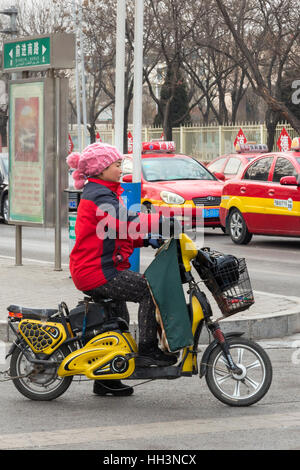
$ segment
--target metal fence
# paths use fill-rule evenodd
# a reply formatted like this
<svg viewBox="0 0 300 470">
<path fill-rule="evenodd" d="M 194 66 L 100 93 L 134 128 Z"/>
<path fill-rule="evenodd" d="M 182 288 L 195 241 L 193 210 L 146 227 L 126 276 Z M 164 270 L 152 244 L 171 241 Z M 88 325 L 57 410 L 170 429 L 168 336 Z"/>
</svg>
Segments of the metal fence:
<svg viewBox="0 0 300 470">
<path fill-rule="evenodd" d="M 267 130 L 264 124 L 246 122 L 233 125 L 223 126 L 200 126 L 196 125 L 173 128 L 173 138 L 178 152 L 196 157 L 199 161 L 210 161 L 223 154 L 231 153 L 235 153 L 234 142 L 236 137 L 240 129 L 242 129 L 248 142 L 262 143 L 267 144 Z M 163 128 L 144 127 L 142 131 L 142 141 L 148 141 L 161 138 L 163 132 Z M 107 125 L 106 127 L 98 128 L 98 132 L 102 141 L 107 143 L 114 144 L 114 127 Z M 276 143 L 284 126 L 291 138 L 298 136 L 296 132 L 290 125 L 280 123 L 276 129 L 275 142 L 273 150 L 278 150 Z M 76 126 L 69 132 L 74 145 L 74 151 L 78 150 L 77 141 L 77 133 Z M 83 128 L 81 129 L 82 135 L 82 142 L 84 142 Z M 133 134 L 133 129 L 127 129 Z"/>
</svg>

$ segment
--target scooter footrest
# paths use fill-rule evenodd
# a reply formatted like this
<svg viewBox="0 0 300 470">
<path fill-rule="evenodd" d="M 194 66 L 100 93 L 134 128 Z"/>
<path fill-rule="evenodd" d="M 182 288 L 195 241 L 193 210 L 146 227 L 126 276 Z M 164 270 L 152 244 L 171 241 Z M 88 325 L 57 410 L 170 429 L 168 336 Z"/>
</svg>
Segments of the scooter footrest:
<svg viewBox="0 0 300 470">
<path fill-rule="evenodd" d="M 180 368 L 172 366 L 162 367 L 153 366 L 153 367 L 144 368 L 140 367 L 136 367 L 135 371 L 131 376 L 126 378 L 126 380 L 133 379 L 173 379 L 177 378 L 181 376 L 181 372 Z"/>
</svg>

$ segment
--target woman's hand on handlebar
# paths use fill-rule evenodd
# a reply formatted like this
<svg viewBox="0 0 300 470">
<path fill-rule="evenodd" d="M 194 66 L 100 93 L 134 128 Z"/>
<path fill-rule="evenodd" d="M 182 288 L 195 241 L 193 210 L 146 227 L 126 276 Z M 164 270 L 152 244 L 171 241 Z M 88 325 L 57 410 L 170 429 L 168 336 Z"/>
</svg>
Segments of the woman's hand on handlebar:
<svg viewBox="0 0 300 470">
<path fill-rule="evenodd" d="M 160 247 L 163 242 L 163 240 L 161 244 L 161 240 L 153 238 L 150 238 L 148 241 L 150 246 L 155 249 L 161 248 Z"/>
<path fill-rule="evenodd" d="M 148 238 L 144 239 L 144 246 L 146 247 L 150 246 L 155 249 L 156 249 L 160 248 L 163 244 L 165 240 L 162 238 L 160 234 L 150 234 L 149 233 Z"/>
</svg>

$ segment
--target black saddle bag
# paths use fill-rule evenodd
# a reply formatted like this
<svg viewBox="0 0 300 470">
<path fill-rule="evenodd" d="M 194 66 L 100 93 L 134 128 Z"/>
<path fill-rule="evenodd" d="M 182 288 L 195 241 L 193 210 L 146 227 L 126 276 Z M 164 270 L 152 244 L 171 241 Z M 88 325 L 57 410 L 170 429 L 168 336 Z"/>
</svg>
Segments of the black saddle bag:
<svg viewBox="0 0 300 470">
<path fill-rule="evenodd" d="M 103 305 L 91 302 L 90 303 L 82 302 L 77 305 L 74 309 L 70 310 L 69 315 L 69 321 L 73 332 L 75 333 L 84 330 L 88 330 L 102 325 L 107 319 L 107 315 L 105 307 Z"/>
</svg>

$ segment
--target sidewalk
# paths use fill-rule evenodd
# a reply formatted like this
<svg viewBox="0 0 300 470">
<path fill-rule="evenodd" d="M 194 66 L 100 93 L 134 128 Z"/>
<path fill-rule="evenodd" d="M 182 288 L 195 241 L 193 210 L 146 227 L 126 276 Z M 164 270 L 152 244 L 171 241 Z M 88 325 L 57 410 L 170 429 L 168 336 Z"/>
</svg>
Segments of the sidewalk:
<svg viewBox="0 0 300 470">
<path fill-rule="evenodd" d="M 0 271 L 1 275 L 0 292 L 0 341 L 8 341 L 7 326 L 7 306 L 12 304 L 35 308 L 56 308 L 60 302 L 64 301 L 70 309 L 76 306 L 78 300 L 83 298 L 83 294 L 75 288 L 69 275 L 68 266 L 63 266 L 63 271 L 54 271 L 53 264 L 24 261 L 24 266 L 15 266 L 15 261 L 9 258 L 0 257 Z M 220 322 L 224 332 L 231 331 L 243 331 L 247 337 L 254 339 L 281 338 L 295 334 L 300 332 L 300 297 L 288 297 L 256 291 L 254 291 L 255 303 L 249 310 L 225 319 Z M 128 303 L 131 322 L 131 330 L 136 330 L 138 304 Z M 212 304 L 215 319 L 222 315 L 209 293 L 209 299 Z M 199 341 L 203 343 L 208 341 L 205 329 Z"/>
</svg>

